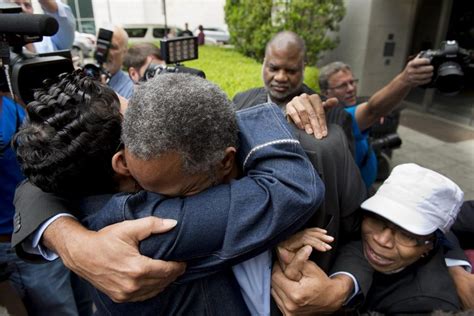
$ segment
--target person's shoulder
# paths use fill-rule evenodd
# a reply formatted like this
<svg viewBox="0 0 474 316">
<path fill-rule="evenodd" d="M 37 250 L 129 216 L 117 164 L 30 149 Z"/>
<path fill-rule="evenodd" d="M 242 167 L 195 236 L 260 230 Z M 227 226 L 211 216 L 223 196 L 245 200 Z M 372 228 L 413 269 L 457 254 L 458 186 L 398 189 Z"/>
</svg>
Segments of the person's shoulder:
<svg viewBox="0 0 474 316">
<path fill-rule="evenodd" d="M 335 157 L 335 153 L 339 156 L 341 152 L 343 152 L 345 147 L 347 147 L 347 139 L 343 130 L 342 127 L 336 124 L 328 124 L 328 135 L 321 139 L 316 139 L 312 134 L 308 134 L 303 130 L 295 128 L 294 131 L 295 135 L 300 142 L 303 148 L 308 154 L 313 153 L 316 155 L 321 156 Z"/>
<path fill-rule="evenodd" d="M 267 101 L 265 89 L 263 87 L 259 87 L 257 88 L 253 88 L 236 94 L 233 99 L 233 102 L 237 110 L 253 106 L 259 104 L 264 103 Z"/>
</svg>

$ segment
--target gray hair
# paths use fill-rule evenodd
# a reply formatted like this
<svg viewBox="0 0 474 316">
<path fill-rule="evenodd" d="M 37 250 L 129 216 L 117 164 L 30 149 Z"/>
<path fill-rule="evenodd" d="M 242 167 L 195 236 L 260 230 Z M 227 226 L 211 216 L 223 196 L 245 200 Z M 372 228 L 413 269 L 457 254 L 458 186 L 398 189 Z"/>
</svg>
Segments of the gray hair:
<svg viewBox="0 0 474 316">
<path fill-rule="evenodd" d="M 329 64 L 321 68 L 319 72 L 319 86 L 322 93 L 325 94 L 329 88 L 329 80 L 331 76 L 338 72 L 342 70 L 347 70 L 352 72 L 351 67 L 347 64 L 343 62 L 339 61 L 334 62 L 330 63 Z"/>
<path fill-rule="evenodd" d="M 223 158 L 227 147 L 237 147 L 238 131 L 235 113 L 232 103 L 221 89 L 212 83 L 202 78 L 187 74 L 169 73 L 157 75 L 143 84 L 137 86 L 124 117 L 122 137 L 125 146 L 132 154 L 141 159 L 146 160 L 154 159 L 167 152 L 174 151 L 181 155 L 184 171 L 193 174 L 200 172 L 208 172 L 212 178 L 212 171 Z"/>
</svg>

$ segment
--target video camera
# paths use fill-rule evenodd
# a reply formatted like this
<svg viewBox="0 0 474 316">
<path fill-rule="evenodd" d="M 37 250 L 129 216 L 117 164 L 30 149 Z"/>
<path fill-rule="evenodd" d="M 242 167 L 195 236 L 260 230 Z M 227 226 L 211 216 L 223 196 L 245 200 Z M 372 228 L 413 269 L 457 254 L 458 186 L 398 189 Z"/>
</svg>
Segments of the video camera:
<svg viewBox="0 0 474 316">
<path fill-rule="evenodd" d="M 428 50 L 420 52 L 420 57 L 429 59 L 434 68 L 434 72 L 432 81 L 426 85 L 422 86 L 424 88 L 435 88 L 442 93 L 447 94 L 456 94 L 464 87 L 465 81 L 464 73 L 463 69 L 468 67 L 471 58 L 468 50 L 461 48 L 456 41 L 452 40 L 441 42 L 441 46 L 439 50 Z"/>
<path fill-rule="evenodd" d="M 33 14 L 26 14 L 22 13 L 21 7 L 13 4 L 0 4 L 0 69 L 0 91 L 8 91 L 17 96 L 25 103 L 32 101 L 35 89 L 41 88 L 45 79 L 55 77 L 61 73 L 73 71 L 72 59 L 69 51 L 58 51 L 53 53 L 39 54 L 28 53 L 23 51 L 23 46 L 30 43 L 42 41 L 43 36 L 53 36 L 57 31 L 59 26 L 57 22 L 54 18 L 47 15 Z"/>
<path fill-rule="evenodd" d="M 107 82 L 111 76 L 109 72 L 102 65 L 107 61 L 107 57 L 111 46 L 113 31 L 102 28 L 100 27 L 97 40 L 96 49 L 94 55 L 97 64 L 90 64 L 84 65 L 83 70 L 86 75 L 93 78 L 99 80 L 101 79 L 101 75 L 105 75 Z"/>
<path fill-rule="evenodd" d="M 185 36 L 186 37 L 181 37 L 169 39 L 162 39 L 160 42 L 160 48 L 162 57 L 166 64 L 175 64 L 174 66 L 160 65 L 151 63 L 147 68 L 143 76 L 140 81 L 146 81 L 158 74 L 169 73 L 187 73 L 205 78 L 205 74 L 202 70 L 186 67 L 180 64 L 183 61 L 198 59 L 198 42 L 197 37 L 193 37 Z"/>
</svg>

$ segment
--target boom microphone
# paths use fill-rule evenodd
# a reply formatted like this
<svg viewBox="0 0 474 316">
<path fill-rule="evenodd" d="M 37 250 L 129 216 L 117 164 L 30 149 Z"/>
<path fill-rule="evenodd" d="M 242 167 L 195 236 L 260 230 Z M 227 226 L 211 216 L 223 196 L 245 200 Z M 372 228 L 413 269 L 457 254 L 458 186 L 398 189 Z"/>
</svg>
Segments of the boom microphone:
<svg viewBox="0 0 474 316">
<path fill-rule="evenodd" d="M 58 22 L 52 17 L 47 15 L 41 14 L 0 14 L 0 34 L 13 34 L 35 36 L 50 36 L 55 35 L 59 27 Z"/>
</svg>

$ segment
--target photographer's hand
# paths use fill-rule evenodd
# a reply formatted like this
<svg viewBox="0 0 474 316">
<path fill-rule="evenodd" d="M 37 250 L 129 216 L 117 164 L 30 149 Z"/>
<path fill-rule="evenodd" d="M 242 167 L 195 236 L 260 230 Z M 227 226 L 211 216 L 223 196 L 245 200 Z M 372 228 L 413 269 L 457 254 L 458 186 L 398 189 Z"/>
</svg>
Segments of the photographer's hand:
<svg viewBox="0 0 474 316">
<path fill-rule="evenodd" d="M 356 121 L 360 130 L 363 131 L 370 127 L 380 119 L 390 113 L 406 96 L 410 92 L 411 88 L 420 85 L 430 82 L 433 72 L 433 66 L 430 65 L 430 61 L 425 58 L 421 58 L 417 57 L 410 61 L 409 61 L 404 70 L 399 74 L 388 84 L 373 95 L 368 102 L 358 105 L 355 114 Z"/>
<path fill-rule="evenodd" d="M 316 139 L 321 139 L 327 135 L 327 126 L 326 122 L 325 109 L 337 105 L 337 99 L 331 98 L 324 102 L 321 101 L 320 97 L 316 94 L 310 95 L 303 93 L 302 95 L 294 97 L 286 106 L 286 113 L 299 129 L 305 130 L 307 134 L 313 134 Z"/>
<path fill-rule="evenodd" d="M 141 255 L 138 250 L 138 243 L 153 234 L 166 232 L 174 227 L 176 222 L 153 217 L 144 218 L 131 221 L 126 221 L 109 226 L 97 232 L 89 231 L 73 218 L 69 217 L 60 217 L 49 226 L 43 235 L 43 244 L 50 249 L 54 250 L 61 258 L 66 266 L 79 275 L 87 280 L 95 287 L 107 295 L 115 302 L 125 302 L 142 301 L 156 295 L 162 291 L 179 276 L 185 271 L 185 264 L 152 259 Z"/>
<path fill-rule="evenodd" d="M 430 82 L 433 75 L 433 67 L 430 63 L 429 59 L 425 58 L 421 58 L 418 56 L 413 59 L 409 61 L 405 68 L 401 74 L 404 80 L 410 87 L 414 87 L 426 84 Z"/>
</svg>

